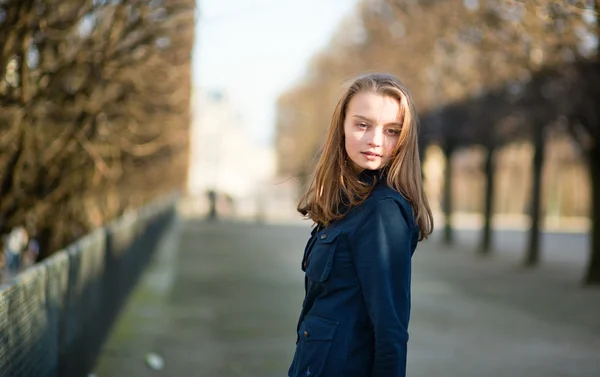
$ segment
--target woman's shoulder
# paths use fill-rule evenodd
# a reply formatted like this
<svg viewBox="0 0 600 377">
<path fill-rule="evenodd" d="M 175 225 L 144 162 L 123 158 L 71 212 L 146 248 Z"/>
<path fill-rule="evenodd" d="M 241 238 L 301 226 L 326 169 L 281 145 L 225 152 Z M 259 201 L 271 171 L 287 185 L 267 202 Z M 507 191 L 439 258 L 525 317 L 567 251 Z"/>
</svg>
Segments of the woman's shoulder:
<svg viewBox="0 0 600 377">
<path fill-rule="evenodd" d="M 367 199 L 363 203 L 365 207 L 375 206 L 379 202 L 393 200 L 412 213 L 412 207 L 409 200 L 400 193 L 388 185 L 387 178 L 387 174 L 384 172 L 375 171 L 371 171 L 362 174 L 362 179 L 367 181 L 367 178 L 371 180 L 375 180 L 375 186 Z"/>
<path fill-rule="evenodd" d="M 411 227 L 415 224 L 412 207 L 408 199 L 404 197 L 401 193 L 388 186 L 384 181 L 380 181 L 375 186 L 367 198 L 360 204 L 347 211 L 341 220 L 336 222 L 345 228 L 348 227 L 352 228 L 359 225 L 365 218 L 375 215 L 381 215 L 385 217 L 389 215 L 394 216 L 394 213 L 400 212 Z"/>
<path fill-rule="evenodd" d="M 381 183 L 376 186 L 368 198 L 361 205 L 362 209 L 361 214 L 365 216 L 380 214 L 384 215 L 388 214 L 392 214 L 397 211 L 401 213 L 407 223 L 412 228 L 417 224 L 413 214 L 413 210 L 410 201 L 399 192 L 390 187 L 386 184 Z"/>
<path fill-rule="evenodd" d="M 409 200 L 405 197 L 401 193 L 387 185 L 385 182 L 379 182 L 373 190 L 369 197 L 365 202 L 365 205 L 367 202 L 371 206 L 376 206 L 378 202 L 387 201 L 392 201 L 396 202 L 406 209 L 412 213 L 412 207 Z"/>
<path fill-rule="evenodd" d="M 410 203 L 405 197 L 398 192 L 390 188 L 381 188 L 377 187 L 365 201 L 360 205 L 356 207 L 341 221 L 337 227 L 350 238 L 362 233 L 366 229 L 370 229 L 377 224 L 382 225 L 388 230 L 399 230 L 405 228 L 410 234 L 414 234 L 418 228 L 413 213 Z"/>
</svg>

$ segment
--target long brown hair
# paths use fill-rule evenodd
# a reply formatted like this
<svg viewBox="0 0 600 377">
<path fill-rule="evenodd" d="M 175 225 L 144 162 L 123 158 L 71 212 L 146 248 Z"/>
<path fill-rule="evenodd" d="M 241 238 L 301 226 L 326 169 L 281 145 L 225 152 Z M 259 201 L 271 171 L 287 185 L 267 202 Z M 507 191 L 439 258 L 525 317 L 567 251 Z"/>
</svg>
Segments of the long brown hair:
<svg viewBox="0 0 600 377">
<path fill-rule="evenodd" d="M 387 185 L 400 193 L 411 203 L 416 221 L 420 229 L 419 240 L 426 238 L 433 231 L 433 218 L 428 201 L 423 190 L 420 159 L 418 149 L 418 134 L 419 120 L 411 96 L 403 84 L 391 74 L 372 73 L 354 78 L 338 103 L 334 111 L 325 143 L 321 149 L 317 164 L 306 192 L 302 197 L 298 205 L 298 211 L 316 223 L 327 225 L 333 221 L 343 218 L 345 211 L 339 211 L 342 206 L 349 208 L 361 204 L 370 194 L 375 184 L 365 184 L 347 163 L 348 156 L 345 147 L 344 123 L 348 105 L 353 96 L 361 92 L 372 92 L 396 99 L 400 106 L 402 127 L 398 142 L 393 152 L 393 156 L 387 165 L 381 169 L 387 174 Z"/>
</svg>

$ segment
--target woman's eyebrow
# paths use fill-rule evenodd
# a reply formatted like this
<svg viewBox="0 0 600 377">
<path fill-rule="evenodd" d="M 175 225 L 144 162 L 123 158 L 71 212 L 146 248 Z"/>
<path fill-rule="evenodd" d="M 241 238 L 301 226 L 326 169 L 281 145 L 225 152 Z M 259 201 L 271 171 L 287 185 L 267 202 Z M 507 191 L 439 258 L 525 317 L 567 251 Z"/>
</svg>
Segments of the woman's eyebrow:
<svg viewBox="0 0 600 377">
<path fill-rule="evenodd" d="M 358 114 L 356 114 L 352 116 L 355 118 L 357 118 L 366 121 L 370 123 L 375 123 L 375 121 L 365 116 Z M 387 123 L 386 126 L 393 126 L 402 127 L 402 124 L 398 122 L 390 122 L 392 123 Z"/>
</svg>

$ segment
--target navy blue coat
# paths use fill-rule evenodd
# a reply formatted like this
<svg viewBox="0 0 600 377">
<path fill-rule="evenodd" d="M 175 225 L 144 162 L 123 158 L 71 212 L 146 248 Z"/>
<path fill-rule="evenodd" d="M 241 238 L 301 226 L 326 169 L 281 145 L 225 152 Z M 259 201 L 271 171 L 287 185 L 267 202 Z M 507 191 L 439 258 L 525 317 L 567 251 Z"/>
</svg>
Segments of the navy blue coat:
<svg viewBox="0 0 600 377">
<path fill-rule="evenodd" d="M 288 372 L 288 377 L 402 377 L 406 375 L 406 363 L 409 319 L 410 315 L 411 258 L 417 245 L 419 232 L 410 204 L 402 195 L 388 187 L 384 180 L 380 180 L 367 200 L 362 204 L 349 210 L 343 219 L 333 222 L 327 228 L 314 227 L 305 249 L 302 268 L 305 273 L 305 284 L 306 294 L 297 327 L 297 340 L 294 358 Z"/>
</svg>

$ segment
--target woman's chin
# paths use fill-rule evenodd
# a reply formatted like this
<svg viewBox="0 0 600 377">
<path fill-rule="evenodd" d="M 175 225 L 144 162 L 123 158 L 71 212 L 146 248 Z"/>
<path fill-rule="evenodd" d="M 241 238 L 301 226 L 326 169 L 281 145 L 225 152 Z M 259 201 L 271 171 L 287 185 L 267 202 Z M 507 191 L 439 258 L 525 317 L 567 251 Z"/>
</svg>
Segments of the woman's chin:
<svg viewBox="0 0 600 377">
<path fill-rule="evenodd" d="M 373 162 L 371 163 L 365 163 L 361 165 L 361 168 L 364 170 L 377 170 L 381 168 L 381 163 L 377 162 Z"/>
<path fill-rule="evenodd" d="M 363 171 L 366 170 L 378 170 L 382 168 L 383 164 L 379 161 L 361 161 L 357 163 L 356 161 L 352 161 L 352 166 L 354 171 L 359 174 Z"/>
</svg>

